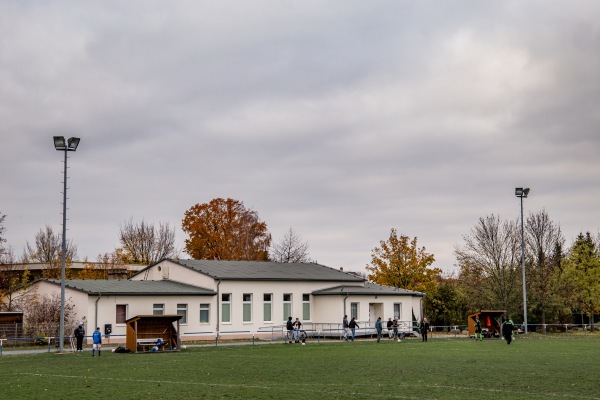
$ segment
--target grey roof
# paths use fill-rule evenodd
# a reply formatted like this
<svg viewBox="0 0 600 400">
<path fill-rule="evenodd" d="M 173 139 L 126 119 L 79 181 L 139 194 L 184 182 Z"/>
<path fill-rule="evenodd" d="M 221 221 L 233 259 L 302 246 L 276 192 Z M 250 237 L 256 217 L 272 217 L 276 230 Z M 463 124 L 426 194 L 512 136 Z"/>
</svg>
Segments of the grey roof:
<svg viewBox="0 0 600 400">
<path fill-rule="evenodd" d="M 363 286 L 345 285 L 319 290 L 312 292 L 313 295 L 343 295 L 347 294 L 362 295 L 395 295 L 395 296 L 399 295 L 424 296 L 422 292 L 411 291 L 404 289 L 380 285 L 366 281 Z"/>
<path fill-rule="evenodd" d="M 216 291 L 200 287 L 172 281 L 165 280 L 157 281 L 137 281 L 125 280 L 121 281 L 113 280 L 67 280 L 64 285 L 68 288 L 77 290 L 91 294 L 114 295 L 212 295 L 216 295 Z M 48 280 L 42 279 L 42 281 L 46 281 L 53 284 L 60 285 L 61 280 Z"/>
<path fill-rule="evenodd" d="M 286 281 L 326 281 L 349 282 L 364 282 L 364 279 L 352 274 L 318 264 L 314 263 L 286 263 L 263 261 L 234 261 L 212 260 L 188 260 L 174 259 L 169 261 L 171 261 L 217 279 L 224 280 L 261 280 Z"/>
</svg>

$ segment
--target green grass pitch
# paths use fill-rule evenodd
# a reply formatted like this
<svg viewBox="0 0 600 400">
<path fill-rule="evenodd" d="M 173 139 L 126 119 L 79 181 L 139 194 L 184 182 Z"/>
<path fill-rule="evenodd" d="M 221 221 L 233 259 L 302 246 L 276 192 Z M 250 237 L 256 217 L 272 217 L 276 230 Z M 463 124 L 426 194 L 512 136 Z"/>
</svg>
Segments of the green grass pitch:
<svg viewBox="0 0 600 400">
<path fill-rule="evenodd" d="M 0 359 L 0 399 L 292 399 L 479 399 L 600 399 L 600 337 L 555 337 L 531 335 L 519 337 L 510 345 L 500 340 L 475 341 L 463 339 L 433 339 L 426 343 L 414 338 L 399 343 L 391 341 L 322 342 L 308 341 L 306 346 L 294 344 L 245 345 L 189 348 L 179 353 L 117 354 L 104 350 L 101 356 L 92 357 L 89 351 L 79 354 L 3 355 Z"/>
</svg>

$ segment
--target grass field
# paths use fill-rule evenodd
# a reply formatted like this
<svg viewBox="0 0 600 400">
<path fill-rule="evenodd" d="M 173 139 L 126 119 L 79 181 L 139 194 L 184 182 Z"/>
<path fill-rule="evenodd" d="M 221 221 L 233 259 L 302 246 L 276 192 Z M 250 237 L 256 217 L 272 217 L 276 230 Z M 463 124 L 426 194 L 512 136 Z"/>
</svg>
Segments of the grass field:
<svg viewBox="0 0 600 400">
<path fill-rule="evenodd" d="M 387 398 L 410 399 L 600 399 L 600 337 L 556 337 L 531 335 L 520 337 L 510 345 L 500 340 L 477 342 L 465 339 L 435 339 L 423 344 L 419 339 L 410 339 L 399 343 L 386 340 L 379 343 L 372 341 L 342 342 L 308 342 L 306 346 L 295 344 L 245 345 L 189 348 L 179 353 L 119 354 L 104 351 L 101 357 L 91 357 L 91 353 L 59 355 L 55 354 L 11 355 L 0 357 L 0 399 L 272 399 L 383 399 Z"/>
</svg>

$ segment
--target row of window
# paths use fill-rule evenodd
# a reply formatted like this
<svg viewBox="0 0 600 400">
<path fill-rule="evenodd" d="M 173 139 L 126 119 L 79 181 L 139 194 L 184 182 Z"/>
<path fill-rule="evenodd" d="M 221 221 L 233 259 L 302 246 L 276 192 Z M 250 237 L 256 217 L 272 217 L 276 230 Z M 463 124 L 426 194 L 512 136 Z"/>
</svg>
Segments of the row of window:
<svg viewBox="0 0 600 400">
<path fill-rule="evenodd" d="M 221 296 L 221 322 L 226 323 L 231 323 L 232 301 L 232 293 L 223 293 Z M 253 320 L 252 309 L 253 311 L 253 294 L 249 293 L 242 294 L 242 319 L 244 323 L 251 323 Z M 263 322 L 273 322 L 273 294 L 266 292 L 263 296 Z M 282 321 L 286 321 L 289 316 L 292 316 L 292 294 L 283 294 L 283 310 Z M 310 294 L 302 294 L 302 320 L 307 321 L 311 320 L 310 309 Z M 127 317 L 127 304 L 116 304 L 116 324 L 125 324 Z M 199 323 L 210 323 L 210 304 L 206 303 L 201 303 L 199 309 Z M 188 304 L 177 304 L 177 314 L 183 316 L 179 322 L 185 325 L 188 321 Z M 155 303 L 153 306 L 153 315 L 163 315 L 165 312 L 165 305 L 160 303 Z"/>
</svg>

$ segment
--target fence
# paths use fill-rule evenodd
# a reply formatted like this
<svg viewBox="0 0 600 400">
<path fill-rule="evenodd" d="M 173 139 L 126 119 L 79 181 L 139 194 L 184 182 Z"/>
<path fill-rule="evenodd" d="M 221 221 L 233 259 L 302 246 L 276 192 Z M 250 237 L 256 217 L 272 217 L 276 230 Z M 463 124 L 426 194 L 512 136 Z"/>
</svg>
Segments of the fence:
<svg viewBox="0 0 600 400">
<path fill-rule="evenodd" d="M 181 333 L 182 342 L 198 341 L 207 342 L 214 342 L 217 347 L 221 341 L 237 340 L 251 344 L 258 342 L 279 342 L 283 343 L 289 340 L 287 336 L 288 332 L 285 325 L 274 325 L 266 327 L 262 327 L 255 331 L 245 330 L 191 332 Z M 33 347 L 39 349 L 45 349 L 49 352 L 58 347 L 58 335 L 22 337 L 22 329 L 21 324 L 0 325 L 0 356 L 3 350 L 24 347 Z M 584 336 L 592 334 L 592 326 L 588 324 L 528 324 L 528 332 L 537 334 L 548 335 Z M 344 340 L 344 330 L 341 323 L 304 323 L 301 329 L 313 341 Z M 429 334 L 431 339 L 440 338 L 469 338 L 468 325 L 432 325 Z M 356 328 L 356 338 L 374 338 L 377 334 L 373 324 L 366 321 L 358 321 L 360 328 Z M 125 335 L 118 335 L 104 335 L 103 344 L 112 345 L 125 343 Z M 412 334 L 419 337 L 418 328 L 405 320 L 399 330 L 400 334 Z M 69 348 L 74 336 L 65 335 L 65 345 Z M 522 325 L 517 325 L 517 334 L 523 333 Z M 389 332 L 384 324 L 383 330 L 384 336 Z M 600 327 L 595 326 L 593 331 L 600 333 Z M 86 342 L 90 340 L 92 336 L 85 336 Z"/>
</svg>

